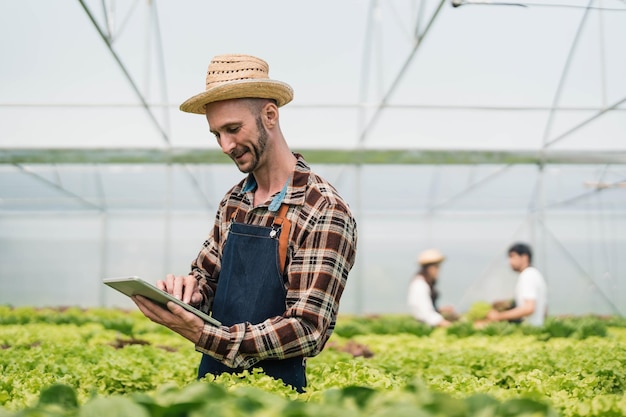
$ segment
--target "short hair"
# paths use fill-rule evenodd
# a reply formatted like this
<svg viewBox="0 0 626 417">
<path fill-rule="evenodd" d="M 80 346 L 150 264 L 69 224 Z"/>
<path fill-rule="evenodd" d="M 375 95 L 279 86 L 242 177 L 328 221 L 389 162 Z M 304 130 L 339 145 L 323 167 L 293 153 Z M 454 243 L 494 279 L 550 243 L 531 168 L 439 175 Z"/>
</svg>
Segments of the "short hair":
<svg viewBox="0 0 626 417">
<path fill-rule="evenodd" d="M 518 242 L 518 243 L 513 244 L 509 249 L 507 253 L 509 254 L 511 253 L 515 253 L 521 256 L 522 255 L 527 255 L 530 264 L 532 261 L 532 251 L 529 245 L 522 243 Z"/>
<path fill-rule="evenodd" d="M 275 99 L 253 98 L 243 98 L 244 102 L 246 103 L 252 114 L 256 115 L 260 115 L 261 112 L 264 106 L 269 102 L 273 103 L 277 106 L 277 102 Z"/>
</svg>

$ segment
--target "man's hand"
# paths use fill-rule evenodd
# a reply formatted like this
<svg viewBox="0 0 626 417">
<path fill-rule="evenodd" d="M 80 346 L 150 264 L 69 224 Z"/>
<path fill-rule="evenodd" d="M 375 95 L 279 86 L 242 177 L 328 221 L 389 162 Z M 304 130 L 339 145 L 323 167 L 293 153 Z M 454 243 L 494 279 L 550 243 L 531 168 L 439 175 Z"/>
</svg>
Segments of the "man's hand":
<svg viewBox="0 0 626 417">
<path fill-rule="evenodd" d="M 492 310 L 487 314 L 487 320 L 492 321 L 517 320 L 530 315 L 534 313 L 535 307 L 535 300 L 525 299 L 521 306 L 517 306 L 509 310 L 502 311 Z"/>
<path fill-rule="evenodd" d="M 486 318 L 489 321 L 498 321 L 502 320 L 501 316 L 501 312 L 498 312 L 500 311 L 494 309 L 488 312 Z"/>
<path fill-rule="evenodd" d="M 160 305 L 153 302 L 146 298 L 136 294 L 132 299 L 144 315 L 152 321 L 167 327 L 177 333 L 196 344 L 200 338 L 204 327 L 204 321 L 197 316 L 172 302 L 167 302 L 167 309 L 162 308 Z"/>
<path fill-rule="evenodd" d="M 176 276 L 172 274 L 168 274 L 165 280 L 157 280 L 157 286 L 158 288 L 172 295 L 185 303 L 196 306 L 202 302 L 203 298 L 199 290 L 198 283 L 195 277 L 191 275 L 183 276 Z"/>
</svg>

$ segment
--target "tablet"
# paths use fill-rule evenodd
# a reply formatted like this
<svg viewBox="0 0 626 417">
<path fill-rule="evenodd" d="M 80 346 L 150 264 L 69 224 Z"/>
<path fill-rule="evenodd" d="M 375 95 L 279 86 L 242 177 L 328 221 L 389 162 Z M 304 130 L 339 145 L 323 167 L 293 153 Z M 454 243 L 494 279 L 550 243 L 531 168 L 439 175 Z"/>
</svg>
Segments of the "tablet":
<svg viewBox="0 0 626 417">
<path fill-rule="evenodd" d="M 103 283 L 130 297 L 134 295 L 140 295 L 145 297 L 167 309 L 166 305 L 169 300 L 182 307 L 188 311 L 203 319 L 205 322 L 220 327 L 221 323 L 207 314 L 180 300 L 168 293 L 147 282 L 136 276 L 127 277 L 107 278 L 103 279 Z"/>
</svg>

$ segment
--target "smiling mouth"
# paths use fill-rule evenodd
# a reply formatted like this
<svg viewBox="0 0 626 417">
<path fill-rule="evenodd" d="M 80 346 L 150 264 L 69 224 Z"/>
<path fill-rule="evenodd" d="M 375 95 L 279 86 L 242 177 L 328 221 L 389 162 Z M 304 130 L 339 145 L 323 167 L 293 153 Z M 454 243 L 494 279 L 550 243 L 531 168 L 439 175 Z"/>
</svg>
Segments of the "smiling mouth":
<svg viewBox="0 0 626 417">
<path fill-rule="evenodd" d="M 231 158 L 234 160 L 238 160 L 248 152 L 249 151 L 245 150 L 241 152 L 232 153 L 231 156 Z"/>
</svg>

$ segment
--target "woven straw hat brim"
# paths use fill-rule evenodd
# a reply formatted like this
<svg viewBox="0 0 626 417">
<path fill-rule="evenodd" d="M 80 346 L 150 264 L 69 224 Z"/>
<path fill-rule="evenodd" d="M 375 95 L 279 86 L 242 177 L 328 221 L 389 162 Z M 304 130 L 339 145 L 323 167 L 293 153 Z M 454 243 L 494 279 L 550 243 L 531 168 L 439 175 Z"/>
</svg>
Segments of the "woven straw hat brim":
<svg viewBox="0 0 626 417">
<path fill-rule="evenodd" d="M 246 79 L 244 80 L 230 81 L 212 88 L 192 97 L 181 104 L 180 109 L 185 112 L 200 114 L 204 115 L 206 104 L 218 101 L 239 98 L 266 98 L 276 100 L 279 107 L 289 103 L 293 98 L 293 89 L 287 84 L 281 81 L 271 80 Z"/>
</svg>

